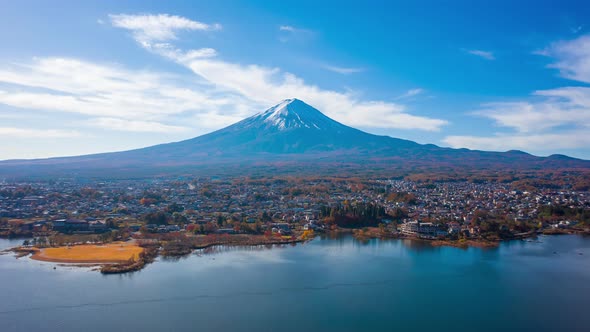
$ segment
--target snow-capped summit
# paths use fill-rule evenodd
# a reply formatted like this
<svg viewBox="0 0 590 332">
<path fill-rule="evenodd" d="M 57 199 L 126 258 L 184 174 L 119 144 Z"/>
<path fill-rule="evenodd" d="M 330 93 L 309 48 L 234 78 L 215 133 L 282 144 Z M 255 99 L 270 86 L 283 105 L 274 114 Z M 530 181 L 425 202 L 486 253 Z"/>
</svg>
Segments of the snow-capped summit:
<svg viewBox="0 0 590 332">
<path fill-rule="evenodd" d="M 291 129 L 304 128 L 319 130 L 326 130 L 344 126 L 329 118 L 313 107 L 298 99 L 294 98 L 284 100 L 278 104 L 245 120 L 247 126 L 254 126 L 272 128 L 282 131 Z"/>
<path fill-rule="evenodd" d="M 302 153 L 312 151 L 337 151 L 353 149 L 363 149 L 390 146 L 393 139 L 369 134 L 342 124 L 328 117 L 313 107 L 298 99 L 294 98 L 284 100 L 278 104 L 230 126 L 212 133 L 190 141 L 194 142 L 206 140 L 213 142 L 210 146 L 215 146 L 226 155 L 229 151 L 277 153 Z M 401 140 L 396 140 L 396 145 L 417 144 L 412 142 Z"/>
</svg>

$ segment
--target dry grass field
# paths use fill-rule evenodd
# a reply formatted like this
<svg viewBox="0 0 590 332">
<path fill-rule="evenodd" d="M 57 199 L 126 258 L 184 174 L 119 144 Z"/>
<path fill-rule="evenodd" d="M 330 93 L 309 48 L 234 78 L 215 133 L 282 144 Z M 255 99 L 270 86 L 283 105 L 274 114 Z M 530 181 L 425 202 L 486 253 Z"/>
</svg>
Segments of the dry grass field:
<svg viewBox="0 0 590 332">
<path fill-rule="evenodd" d="M 126 262 L 132 258 L 136 261 L 143 250 L 144 249 L 132 243 L 118 242 L 101 245 L 79 245 L 68 247 L 46 248 L 37 251 L 31 258 L 37 260 L 62 263 L 119 263 Z"/>
</svg>

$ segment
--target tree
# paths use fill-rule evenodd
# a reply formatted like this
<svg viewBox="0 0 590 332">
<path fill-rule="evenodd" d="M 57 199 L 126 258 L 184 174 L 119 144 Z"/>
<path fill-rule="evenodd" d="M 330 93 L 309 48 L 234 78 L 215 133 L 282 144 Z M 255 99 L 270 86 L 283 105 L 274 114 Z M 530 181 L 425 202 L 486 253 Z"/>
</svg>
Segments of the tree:
<svg viewBox="0 0 590 332">
<path fill-rule="evenodd" d="M 157 202 L 156 201 L 154 198 L 142 197 L 139 202 L 141 205 L 148 206 Z"/>
<path fill-rule="evenodd" d="M 165 212 L 161 211 L 156 211 L 158 212 L 152 212 L 147 214 L 143 216 L 143 220 L 148 224 L 153 224 L 164 225 L 168 223 L 168 217 L 169 217 Z"/>
<path fill-rule="evenodd" d="M 217 229 L 216 224 L 212 223 L 213 222 L 209 222 L 203 225 L 203 232 L 207 234 L 210 233 L 214 232 Z"/>
<path fill-rule="evenodd" d="M 178 224 L 185 224 L 189 221 L 188 220 L 185 216 L 178 212 L 174 212 L 172 215 L 173 223 Z"/>
<path fill-rule="evenodd" d="M 184 207 L 176 203 L 173 203 L 169 205 L 168 206 L 166 209 L 167 212 L 172 214 L 176 212 L 182 212 L 184 209 Z"/>
<path fill-rule="evenodd" d="M 187 224 L 186 230 L 187 232 L 196 233 L 200 233 L 201 231 L 201 225 L 197 224 L 189 224 L 188 226 Z"/>
<path fill-rule="evenodd" d="M 118 228 L 118 227 L 116 223 L 113 218 L 109 218 L 106 220 L 106 224 L 107 228 L 114 229 Z"/>
</svg>

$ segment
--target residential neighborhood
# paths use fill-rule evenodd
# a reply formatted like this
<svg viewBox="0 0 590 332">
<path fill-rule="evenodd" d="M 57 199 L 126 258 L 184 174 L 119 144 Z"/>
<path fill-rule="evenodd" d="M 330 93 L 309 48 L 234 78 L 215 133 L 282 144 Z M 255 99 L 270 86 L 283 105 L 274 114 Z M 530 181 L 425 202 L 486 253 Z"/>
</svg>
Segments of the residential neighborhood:
<svg viewBox="0 0 590 332">
<path fill-rule="evenodd" d="M 278 178 L 264 179 L 240 178 L 222 181 L 214 178 L 166 179 L 138 181 L 105 181 L 87 182 L 65 181 L 18 183 L 0 182 L 0 234 L 24 235 L 57 233 L 76 234 L 99 234 L 114 229 L 127 229 L 133 233 L 142 230 L 155 233 L 164 233 L 184 231 L 227 234 L 250 232 L 263 232 L 269 229 L 276 233 L 287 234 L 294 228 L 320 230 L 330 228 L 334 210 L 346 208 L 351 211 L 361 204 L 371 204 L 384 210 L 386 214 L 374 217 L 374 225 L 381 223 L 387 225 L 390 231 L 430 239 L 451 236 L 475 237 L 497 225 L 491 222 L 501 222 L 497 230 L 515 234 L 535 228 L 567 229 L 583 221 L 590 206 L 590 193 L 567 190 L 546 189 L 533 192 L 515 190 L 508 184 L 491 183 L 445 182 L 426 184 L 411 181 L 386 179 L 369 180 L 347 179 L 300 179 Z"/>
</svg>

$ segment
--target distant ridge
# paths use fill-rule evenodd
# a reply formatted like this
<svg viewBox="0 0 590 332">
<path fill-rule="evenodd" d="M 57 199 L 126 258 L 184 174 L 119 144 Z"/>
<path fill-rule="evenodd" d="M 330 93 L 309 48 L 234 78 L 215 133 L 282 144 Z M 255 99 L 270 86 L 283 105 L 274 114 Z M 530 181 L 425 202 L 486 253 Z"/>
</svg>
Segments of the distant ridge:
<svg viewBox="0 0 590 332">
<path fill-rule="evenodd" d="M 462 149 L 443 148 L 432 144 L 423 145 L 407 140 L 370 134 L 342 124 L 328 117 L 318 110 L 297 98 L 287 99 L 268 109 L 220 130 L 188 140 L 127 151 L 80 156 L 29 160 L 16 160 L 0 161 L 0 178 L 8 176 L 29 176 L 43 174 L 68 174 L 106 176 L 115 173 L 133 173 L 160 174 L 180 169 L 197 171 L 202 168 L 211 168 L 215 165 L 238 166 L 242 169 L 250 165 L 270 164 L 280 162 L 288 162 L 292 165 L 301 162 L 308 167 L 316 163 L 346 163 L 360 166 L 377 164 L 385 168 L 389 167 L 413 169 L 417 168 L 446 169 L 459 167 L 469 170 L 496 168 L 501 169 L 553 169 L 576 168 L 590 169 L 590 161 L 577 159 L 562 155 L 554 155 L 547 157 L 537 157 L 522 151 L 490 152 Z"/>
</svg>

